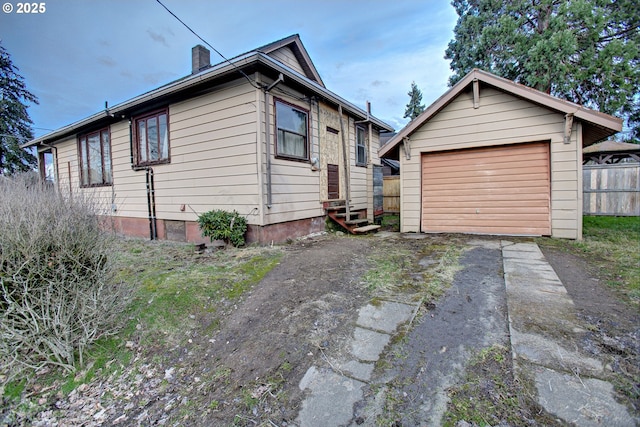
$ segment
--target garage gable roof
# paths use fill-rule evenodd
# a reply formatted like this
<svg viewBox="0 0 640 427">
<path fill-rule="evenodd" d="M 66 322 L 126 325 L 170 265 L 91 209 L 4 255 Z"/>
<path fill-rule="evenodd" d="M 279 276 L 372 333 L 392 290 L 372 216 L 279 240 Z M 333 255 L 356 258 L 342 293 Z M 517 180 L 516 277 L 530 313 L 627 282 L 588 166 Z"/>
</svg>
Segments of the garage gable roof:
<svg viewBox="0 0 640 427">
<path fill-rule="evenodd" d="M 586 124 L 583 134 L 583 144 L 587 146 L 592 144 L 622 130 L 622 120 L 617 118 L 553 96 L 482 70 L 474 69 L 433 103 L 421 114 L 409 123 L 385 145 L 380 148 L 379 153 L 380 157 L 389 156 L 397 152 L 400 143 L 404 138 L 409 136 L 427 122 L 452 101 L 462 92 L 475 81 L 491 86 L 515 96 L 555 111 L 566 114 L 573 114 L 574 118 L 582 121 Z"/>
</svg>

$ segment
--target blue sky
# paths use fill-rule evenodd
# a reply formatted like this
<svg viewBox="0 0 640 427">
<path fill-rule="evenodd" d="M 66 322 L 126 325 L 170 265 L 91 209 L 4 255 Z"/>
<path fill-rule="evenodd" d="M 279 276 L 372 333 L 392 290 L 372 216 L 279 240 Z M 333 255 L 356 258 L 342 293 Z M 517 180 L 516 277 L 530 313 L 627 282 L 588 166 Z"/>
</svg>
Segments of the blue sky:
<svg viewBox="0 0 640 427">
<path fill-rule="evenodd" d="M 370 101 L 373 114 L 399 130 L 408 120 L 403 118 L 411 82 L 415 81 L 423 94 L 423 103 L 428 105 L 445 92 L 450 70 L 443 53 L 452 37 L 457 15 L 448 0 L 260 0 L 162 0 L 164 4 L 226 57 L 232 57 L 292 34 L 299 34 L 327 88 L 362 108 Z M 103 110 L 105 101 L 114 105 L 188 74 L 191 70 L 191 48 L 201 42 L 153 0 L 45 0 L 45 12 L 40 14 L 18 14 L 16 0 L 1 0 L 14 6 L 11 13 L 0 12 L 0 43 L 7 49 L 30 91 L 39 98 L 40 104 L 29 107 L 36 137 Z M 211 63 L 221 62 L 220 58 L 212 51 Z"/>
</svg>

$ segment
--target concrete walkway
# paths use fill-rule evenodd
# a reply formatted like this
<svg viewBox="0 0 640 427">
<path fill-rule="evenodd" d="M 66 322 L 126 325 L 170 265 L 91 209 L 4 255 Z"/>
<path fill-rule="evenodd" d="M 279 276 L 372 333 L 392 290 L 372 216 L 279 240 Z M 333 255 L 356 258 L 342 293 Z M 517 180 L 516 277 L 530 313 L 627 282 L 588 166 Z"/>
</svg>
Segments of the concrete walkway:
<svg viewBox="0 0 640 427">
<path fill-rule="evenodd" d="M 581 328 L 575 313 L 574 304 L 564 286 L 535 243 L 515 243 L 502 241 L 503 258 L 512 351 L 516 375 L 533 381 L 537 390 L 539 403 L 550 413 L 567 422 L 582 427 L 603 426 L 624 427 L 637 425 L 624 406 L 614 400 L 612 384 L 607 381 L 609 371 L 601 362 L 582 353 L 580 347 L 580 337 L 585 331 Z"/>
<path fill-rule="evenodd" d="M 374 365 L 400 325 L 410 321 L 417 311 L 418 306 L 383 300 L 380 304 L 374 305 L 369 304 L 360 309 L 354 332 L 348 359 L 330 362 L 331 368 L 311 366 L 299 384 L 301 390 L 308 390 L 297 420 L 298 425 L 306 427 L 322 427 L 348 425 L 354 416 L 353 411 L 354 404 L 364 398 L 362 389 L 371 378 L 374 369 Z"/>
<path fill-rule="evenodd" d="M 550 413 L 567 422 L 580 427 L 604 426 L 623 427 L 639 425 L 639 420 L 634 419 L 625 407 L 615 401 L 610 376 L 610 370 L 599 361 L 581 352 L 580 339 L 584 332 L 576 316 L 574 305 L 564 286 L 535 243 L 515 243 L 504 240 L 494 249 L 502 251 L 509 329 L 515 373 L 521 380 L 535 384 L 539 403 Z M 325 359 L 328 365 L 323 367 L 311 366 L 298 386 L 307 393 L 295 424 L 302 427 L 354 425 L 354 405 L 363 399 L 363 389 L 372 379 L 374 365 L 400 325 L 407 323 L 415 316 L 418 306 L 390 301 L 383 301 L 375 305 L 370 304 L 360 309 L 348 351 L 342 359 Z"/>
</svg>

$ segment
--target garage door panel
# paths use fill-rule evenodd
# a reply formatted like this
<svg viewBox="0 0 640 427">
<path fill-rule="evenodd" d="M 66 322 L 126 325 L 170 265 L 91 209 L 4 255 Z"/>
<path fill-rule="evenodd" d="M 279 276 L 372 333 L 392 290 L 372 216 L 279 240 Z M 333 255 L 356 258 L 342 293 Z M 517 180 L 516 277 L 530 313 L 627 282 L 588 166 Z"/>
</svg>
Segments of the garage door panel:
<svg viewBox="0 0 640 427">
<path fill-rule="evenodd" d="M 509 192 L 515 189 L 522 191 L 538 192 L 539 190 L 545 194 L 548 187 L 540 186 L 540 179 L 536 180 L 521 180 L 513 179 L 511 180 L 499 180 L 495 181 L 489 180 L 485 180 L 466 183 L 461 182 L 448 184 L 430 183 L 429 186 L 433 192 L 445 192 L 458 191 L 462 193 L 466 191 L 473 193 L 478 190 L 483 191 L 485 190 L 491 192 L 502 191 Z M 498 184 L 500 188 L 496 188 L 495 184 Z"/>
<path fill-rule="evenodd" d="M 519 161 L 505 162 L 490 162 L 488 158 L 486 163 L 473 163 L 462 162 L 454 164 L 434 164 L 428 174 L 435 177 L 456 175 L 461 172 L 469 173 L 474 172 L 482 172 L 493 175 L 512 174 L 523 169 L 534 171 L 541 171 L 540 166 L 532 166 L 531 160 L 535 160 L 544 161 L 544 159 L 528 159 Z"/>
<path fill-rule="evenodd" d="M 461 222 L 453 223 L 466 232 L 474 232 L 474 230 L 480 230 L 485 231 L 493 229 L 502 229 L 500 230 L 510 229 L 512 234 L 514 228 L 530 230 L 534 230 L 539 229 L 545 226 L 545 221 L 533 221 L 523 225 L 521 221 L 506 221 L 498 225 L 487 225 L 487 223 L 481 220 L 477 220 L 473 222 Z M 440 226 L 442 231 L 450 232 L 446 226 Z"/>
<path fill-rule="evenodd" d="M 513 212 L 505 213 L 487 213 L 485 210 L 480 213 L 458 213 L 453 219 L 449 213 L 445 214 L 438 214 L 432 213 L 430 217 L 434 222 L 447 221 L 451 224 L 477 226 L 482 226 L 487 224 L 487 221 L 499 221 L 502 226 L 507 226 L 516 227 L 522 224 L 522 221 L 526 221 L 530 227 L 533 224 L 540 225 L 546 223 L 546 221 L 540 219 L 540 215 L 537 213 L 520 213 L 517 220 L 513 220 L 514 217 Z"/>
<path fill-rule="evenodd" d="M 491 172 L 479 174 L 473 171 L 465 171 L 458 174 L 450 174 L 443 176 L 429 175 L 430 185 L 436 185 L 440 184 L 445 185 L 463 184 L 467 185 L 477 183 L 509 182 L 514 181 L 522 181 L 533 180 L 535 181 L 546 180 L 548 171 L 541 169 L 539 170 L 527 170 L 526 173 L 522 173 L 517 175 L 493 174 Z M 472 182 L 469 178 L 473 178 Z"/>
<path fill-rule="evenodd" d="M 514 235 L 514 227 L 507 227 L 497 226 L 459 226 L 457 231 L 451 231 L 450 226 L 434 226 L 427 232 L 442 233 L 452 233 L 450 232 L 460 233 L 489 234 Z M 518 231 L 517 235 L 540 235 L 540 230 L 543 228 L 529 227 L 525 226 L 518 226 Z"/>
<path fill-rule="evenodd" d="M 461 172 L 469 173 L 470 172 L 481 172 L 490 173 L 494 175 L 507 174 L 512 174 L 514 170 L 520 170 L 524 168 L 528 170 L 537 171 L 541 170 L 540 166 L 544 159 L 528 159 L 523 161 L 511 162 L 492 162 L 469 164 L 471 163 L 459 163 L 447 160 L 444 164 L 442 159 L 438 159 L 438 163 L 432 164 L 431 169 L 428 171 L 429 175 L 434 177 L 456 175 Z M 538 160 L 539 162 L 532 163 L 530 160 Z"/>
<path fill-rule="evenodd" d="M 524 198 L 528 195 L 532 198 L 539 198 L 540 203 L 546 203 L 546 199 L 541 199 L 548 194 L 543 187 L 516 187 L 494 188 L 461 188 L 453 186 L 449 189 L 443 189 L 431 190 L 429 195 L 424 196 L 424 200 L 443 197 L 450 197 L 452 201 L 459 197 L 468 197 L 472 200 L 477 199 L 481 201 L 484 200 L 502 199 L 503 198 L 515 200 L 520 200 Z"/>
<path fill-rule="evenodd" d="M 422 230 L 429 232 L 468 232 L 498 234 L 525 234 L 550 235 L 549 143 L 532 143 L 496 147 L 424 154 L 422 160 Z"/>
<path fill-rule="evenodd" d="M 457 207 L 456 212 L 462 215 L 465 214 L 470 214 L 477 215 L 480 210 L 484 215 L 488 214 L 503 214 L 504 208 L 500 206 L 489 206 L 478 208 L 474 205 L 472 206 L 461 206 Z M 530 206 L 525 207 L 509 207 L 510 213 L 516 213 L 525 215 L 534 214 L 548 214 L 548 210 L 544 207 Z M 431 211 L 432 219 L 438 215 L 451 215 L 451 208 L 444 206 L 439 207 L 431 207 Z"/>
<path fill-rule="evenodd" d="M 548 145 L 548 143 L 540 141 L 542 142 L 535 142 L 524 144 L 516 144 L 508 145 L 510 144 L 495 145 L 464 150 L 452 150 L 444 152 L 436 152 L 439 154 L 445 156 L 454 156 L 459 155 L 463 157 L 490 157 L 495 155 L 496 151 L 508 152 L 514 147 L 517 147 L 520 153 L 526 154 L 537 153 L 543 153 L 549 149 L 543 145 Z"/>
<path fill-rule="evenodd" d="M 541 147 L 524 147 L 520 144 L 517 145 L 494 147 L 483 149 L 468 149 L 469 153 L 464 153 L 465 150 L 457 150 L 445 152 L 437 152 L 429 153 L 436 155 L 444 161 L 453 161 L 457 163 L 464 163 L 483 164 L 488 162 L 493 163 L 499 163 L 508 162 L 516 160 L 520 160 L 524 157 L 535 159 L 543 159 L 547 157 L 548 149 Z M 514 146 L 518 151 L 516 154 L 513 150 Z"/>
<path fill-rule="evenodd" d="M 467 200 L 452 207 L 450 202 L 440 200 L 431 204 L 429 211 L 431 213 L 441 213 L 446 212 L 453 215 L 471 210 L 475 213 L 482 213 L 493 212 L 497 210 L 502 213 L 506 212 L 511 213 L 530 212 L 549 215 L 549 211 L 548 207 L 538 204 L 532 204 L 528 206 L 524 204 L 514 205 L 513 200 L 502 200 L 494 202 L 475 203 L 471 200 Z"/>
</svg>

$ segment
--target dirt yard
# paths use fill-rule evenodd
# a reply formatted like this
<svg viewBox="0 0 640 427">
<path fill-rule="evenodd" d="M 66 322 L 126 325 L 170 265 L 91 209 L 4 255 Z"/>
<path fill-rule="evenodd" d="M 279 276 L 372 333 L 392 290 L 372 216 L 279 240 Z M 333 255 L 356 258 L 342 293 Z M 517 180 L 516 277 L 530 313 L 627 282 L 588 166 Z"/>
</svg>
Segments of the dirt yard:
<svg viewBox="0 0 640 427">
<path fill-rule="evenodd" d="M 396 389 L 396 402 L 380 401 L 377 420 L 369 419 L 369 425 L 411 426 L 412 418 L 401 415 L 411 412 L 411 391 L 425 389 L 418 376 L 411 377 L 406 373 L 424 372 L 425 367 L 407 353 L 421 350 L 412 347 L 407 337 L 412 333 L 424 334 L 423 346 L 445 353 L 453 324 L 443 322 L 419 332 L 420 319 L 429 316 L 434 307 L 453 306 L 481 297 L 469 292 L 448 292 L 441 296 L 455 272 L 459 281 L 465 273 L 464 262 L 475 264 L 476 273 L 498 289 L 494 279 L 501 275 L 499 251 L 474 253 L 468 241 L 473 237 L 441 235 L 418 239 L 373 236 L 357 237 L 324 235 L 282 246 L 283 255 L 278 265 L 257 285 L 238 300 L 218 306 L 218 322 L 214 323 L 201 313 L 193 313 L 193 327 L 184 331 L 184 339 L 177 342 L 147 346 L 134 340 L 125 343 L 132 353 L 131 360 L 107 377 L 99 375 L 67 394 L 41 385 L 29 390 L 33 407 L 28 416 L 14 418 L 16 425 L 92 426 L 96 425 L 293 426 L 304 396 L 298 385 L 310 365 L 326 365 L 332 355 L 342 350 L 349 339 L 359 308 L 378 299 L 391 297 L 420 303 L 420 310 L 414 323 L 398 337 L 382 362 L 375 367 L 378 379 L 390 372 L 403 381 L 389 382 Z M 637 311 L 620 303 L 583 259 L 558 249 L 542 249 L 566 286 L 590 332 L 584 344 L 595 356 L 608 360 L 619 377 L 620 400 L 638 410 L 639 329 L 640 321 Z M 508 425 L 542 425 L 550 418 L 532 416 L 537 408 L 527 399 L 532 408 L 496 415 Z M 479 341 L 469 348 L 457 374 L 448 384 L 463 381 L 467 360 L 488 343 Z M 505 296 L 497 296 L 495 318 L 506 320 Z M 507 384 L 507 393 L 518 393 L 520 385 Z M 510 376 L 508 359 L 498 372 Z M 9 408 L 0 412 L 0 425 L 13 425 L 2 421 Z M 354 418 L 354 424 L 364 423 L 364 418 Z M 474 286 L 484 286 L 481 279 Z M 373 399 L 377 390 L 370 390 Z M 514 423 L 513 416 L 522 418 Z"/>
<path fill-rule="evenodd" d="M 621 401 L 631 407 L 637 417 L 640 412 L 640 312 L 637 306 L 623 304 L 613 290 L 606 283 L 606 277 L 610 275 L 600 264 L 575 254 L 549 247 L 541 246 L 545 256 L 555 270 L 574 302 L 578 315 L 588 332 L 583 339 L 583 348 L 590 354 L 608 364 L 616 375 L 615 387 L 622 397 Z"/>
</svg>

